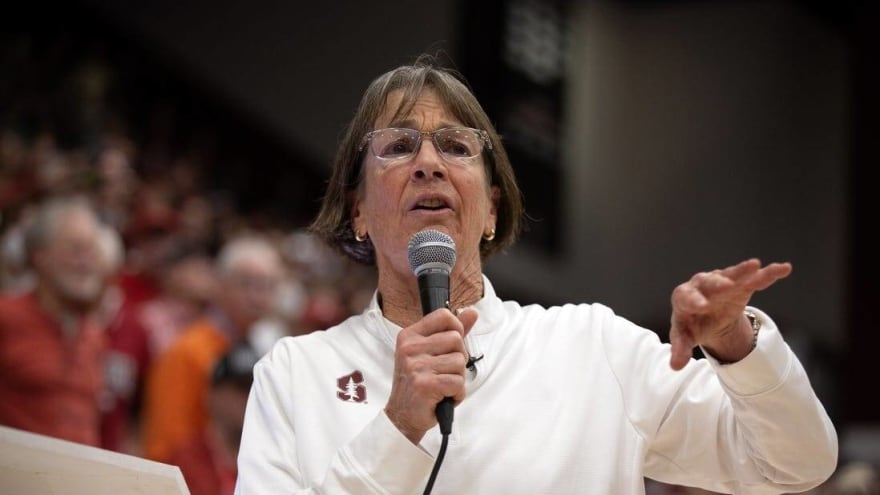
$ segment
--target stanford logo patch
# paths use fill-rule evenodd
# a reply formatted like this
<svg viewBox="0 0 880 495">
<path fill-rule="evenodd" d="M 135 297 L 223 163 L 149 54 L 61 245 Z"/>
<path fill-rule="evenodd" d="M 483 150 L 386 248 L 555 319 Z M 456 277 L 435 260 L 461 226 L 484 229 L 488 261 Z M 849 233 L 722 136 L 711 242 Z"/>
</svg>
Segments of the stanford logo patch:
<svg viewBox="0 0 880 495">
<path fill-rule="evenodd" d="M 337 388 L 338 386 L 337 397 L 341 400 L 347 402 L 352 402 L 361 403 L 366 401 L 367 395 L 366 387 L 363 384 L 363 376 L 360 371 L 356 370 L 351 373 L 337 379 Z"/>
</svg>

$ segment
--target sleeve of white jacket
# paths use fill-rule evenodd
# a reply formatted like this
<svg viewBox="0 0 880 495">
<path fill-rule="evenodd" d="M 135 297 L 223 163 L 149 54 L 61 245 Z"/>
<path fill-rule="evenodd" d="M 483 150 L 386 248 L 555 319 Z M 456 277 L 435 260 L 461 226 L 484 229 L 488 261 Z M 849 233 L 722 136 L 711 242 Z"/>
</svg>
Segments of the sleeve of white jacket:
<svg viewBox="0 0 880 495">
<path fill-rule="evenodd" d="M 420 491 L 433 465 L 432 457 L 413 444 L 402 435 L 382 411 L 350 442 L 338 449 L 322 480 L 306 480 L 299 462 L 301 456 L 309 453 L 298 451 L 293 423 L 285 412 L 290 398 L 294 393 L 285 379 L 287 368 L 276 363 L 270 365 L 265 359 L 255 366 L 253 383 L 248 402 L 238 461 L 238 476 L 235 495 L 356 494 L 409 495 Z"/>
<path fill-rule="evenodd" d="M 659 420 L 645 434 L 650 444 L 645 470 L 646 476 L 669 482 L 691 485 L 696 481 L 703 487 L 717 492 L 743 494 L 772 494 L 805 491 L 820 484 L 830 476 L 836 467 L 838 449 L 836 432 L 824 408 L 814 392 L 803 367 L 780 335 L 774 322 L 763 312 L 750 307 L 763 321 L 755 350 L 739 362 L 723 365 L 709 356 L 707 361 L 711 367 L 691 362 L 684 370 L 668 374 L 668 352 L 663 353 L 660 360 L 666 368 L 660 379 L 678 380 L 676 393 L 671 394 Z"/>
</svg>

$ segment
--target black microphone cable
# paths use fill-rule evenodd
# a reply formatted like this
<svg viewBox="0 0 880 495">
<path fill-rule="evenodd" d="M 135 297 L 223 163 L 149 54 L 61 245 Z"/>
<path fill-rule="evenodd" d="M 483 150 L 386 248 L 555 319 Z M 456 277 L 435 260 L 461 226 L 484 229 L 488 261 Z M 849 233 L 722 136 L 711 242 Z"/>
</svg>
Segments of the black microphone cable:
<svg viewBox="0 0 880 495">
<path fill-rule="evenodd" d="M 437 406 L 437 415 L 440 420 L 440 428 L 442 436 L 441 445 L 439 451 L 424 491 L 422 495 L 430 495 L 438 473 L 444 459 L 448 445 L 449 435 L 451 431 L 453 405 L 451 401 L 446 398 Z M 446 404 L 448 404 L 448 415 L 440 409 L 447 409 Z"/>
<path fill-rule="evenodd" d="M 442 436 L 441 445 L 431 473 L 425 488 L 423 495 L 430 495 L 448 446 L 448 438 L 451 431 L 454 414 L 454 409 L 453 404 L 450 398 L 445 398 L 438 405 L 436 411 L 440 431 Z M 485 356 L 481 355 L 477 357 L 469 356 L 466 368 L 475 372 L 475 363 L 481 360 Z"/>
</svg>

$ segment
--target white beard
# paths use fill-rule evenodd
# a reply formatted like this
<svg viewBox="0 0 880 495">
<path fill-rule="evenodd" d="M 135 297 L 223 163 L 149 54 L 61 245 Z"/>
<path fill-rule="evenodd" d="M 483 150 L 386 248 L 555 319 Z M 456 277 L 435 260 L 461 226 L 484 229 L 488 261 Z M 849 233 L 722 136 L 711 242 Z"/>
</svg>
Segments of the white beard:
<svg viewBox="0 0 880 495">
<path fill-rule="evenodd" d="M 56 274 L 53 278 L 53 285 L 62 299 L 78 306 L 91 306 L 98 303 L 102 296 L 105 286 L 104 278 L 99 273 L 72 273 L 70 274 Z"/>
</svg>

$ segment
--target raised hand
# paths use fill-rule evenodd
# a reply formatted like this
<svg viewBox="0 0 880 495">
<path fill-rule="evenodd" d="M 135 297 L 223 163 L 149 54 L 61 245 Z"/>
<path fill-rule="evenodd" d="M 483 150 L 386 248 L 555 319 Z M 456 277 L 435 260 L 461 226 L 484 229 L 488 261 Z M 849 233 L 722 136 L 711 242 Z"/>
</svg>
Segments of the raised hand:
<svg viewBox="0 0 880 495">
<path fill-rule="evenodd" d="M 682 369 L 691 357 L 693 348 L 700 345 L 715 358 L 723 362 L 735 362 L 743 358 L 751 351 L 754 338 L 752 327 L 743 312 L 754 292 L 766 289 L 780 279 L 787 277 L 792 271 L 791 263 L 772 263 L 762 267 L 759 259 L 751 259 L 723 269 L 698 273 L 688 281 L 676 287 L 671 295 L 672 311 L 670 334 L 671 352 L 670 366 L 676 370 Z"/>
</svg>

